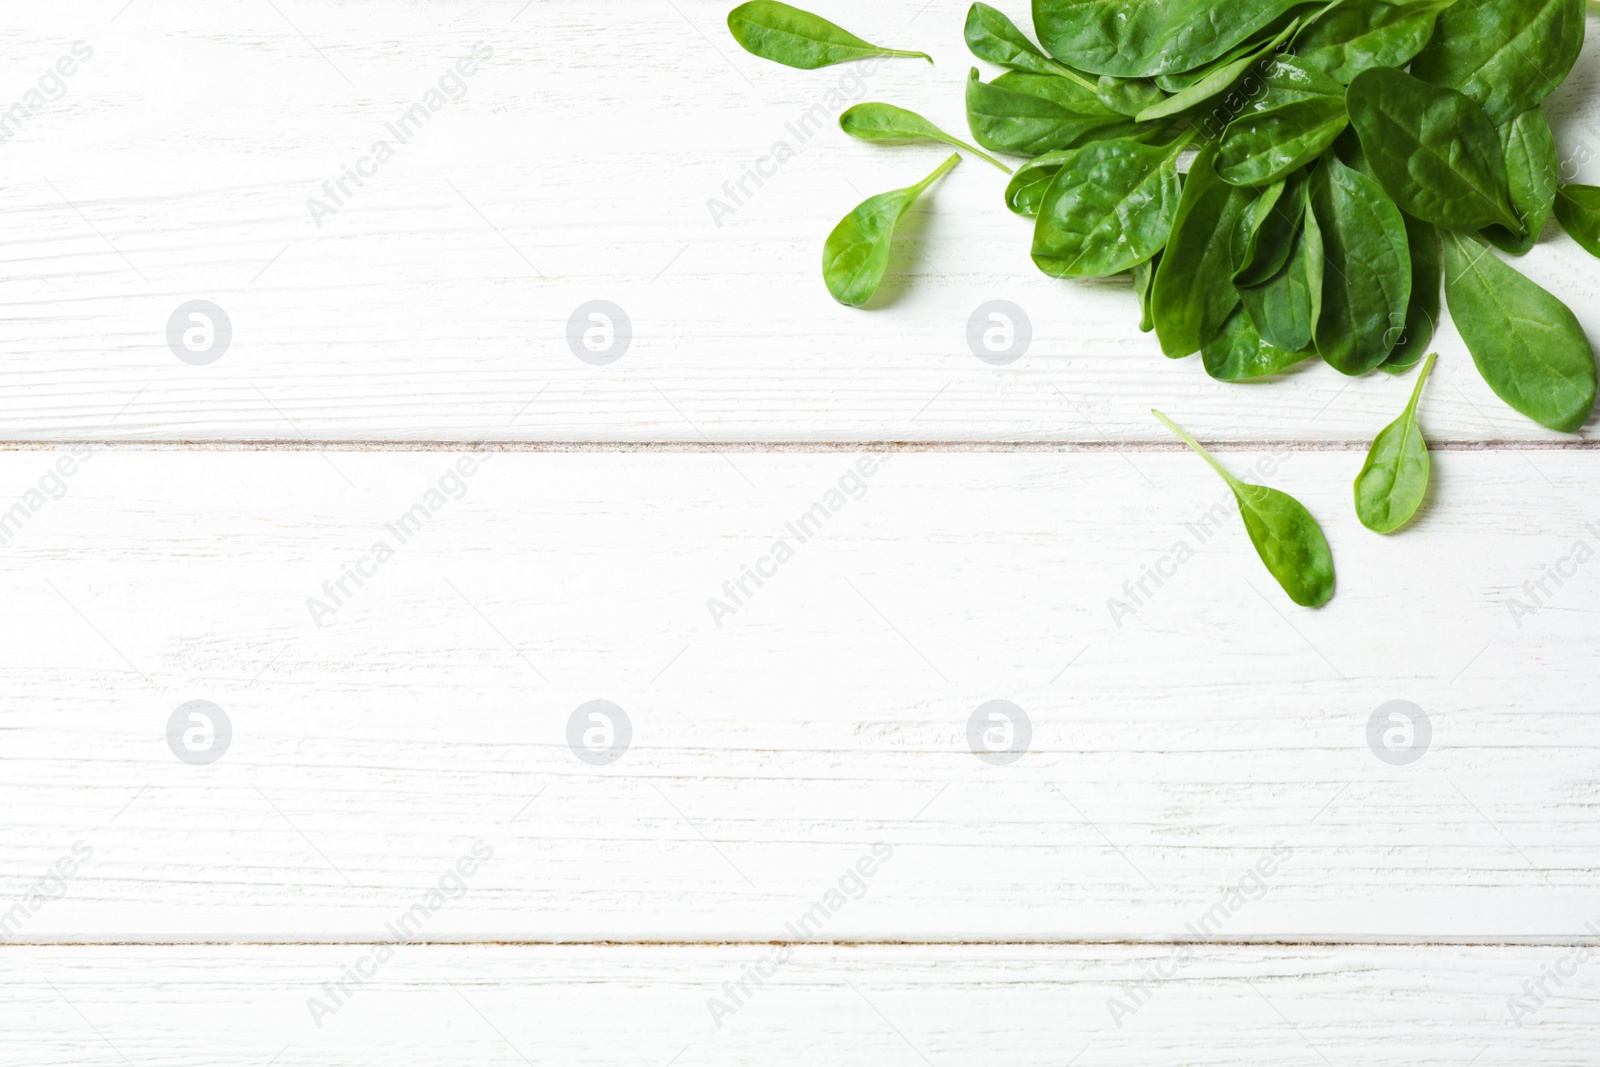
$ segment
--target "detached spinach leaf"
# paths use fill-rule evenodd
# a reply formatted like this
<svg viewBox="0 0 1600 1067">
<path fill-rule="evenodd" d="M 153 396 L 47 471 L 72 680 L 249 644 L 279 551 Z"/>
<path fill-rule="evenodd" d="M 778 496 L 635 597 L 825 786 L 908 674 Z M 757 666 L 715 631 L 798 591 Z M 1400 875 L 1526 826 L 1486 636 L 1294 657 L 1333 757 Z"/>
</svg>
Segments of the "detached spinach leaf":
<svg viewBox="0 0 1600 1067">
<path fill-rule="evenodd" d="M 1315 355 L 1312 351 L 1286 351 L 1263 341 L 1249 312 L 1242 306 L 1235 309 L 1224 324 L 1220 333 L 1202 347 L 1203 362 L 1208 375 L 1217 380 L 1231 382 L 1248 380 L 1278 373 Z"/>
<path fill-rule="evenodd" d="M 1408 241 L 1403 216 L 1376 181 L 1348 167 L 1330 154 L 1312 176 L 1311 205 L 1323 240 L 1325 261 L 1321 311 L 1316 329 L 1316 347 L 1326 362 L 1346 375 L 1362 375 L 1383 363 L 1400 339 L 1409 306 L 1412 280 Z"/>
<path fill-rule="evenodd" d="M 1501 226 L 1491 226 L 1484 231 L 1484 236 L 1502 250 L 1514 255 L 1522 255 L 1531 250 L 1549 219 L 1554 207 L 1560 164 L 1559 153 L 1549 124 L 1540 108 L 1534 108 L 1521 114 L 1499 130 L 1508 171 L 1510 200 L 1522 223 L 1523 233 L 1518 233 Z"/>
<path fill-rule="evenodd" d="M 1456 90 L 1432 86 L 1401 71 L 1376 67 L 1360 74 L 1350 85 L 1347 97 L 1351 120 L 1360 137 L 1367 160 L 1379 182 L 1402 209 L 1420 219 L 1449 229 L 1476 230 L 1497 223 L 1519 233 L 1522 227 L 1508 200 L 1506 165 L 1498 134 L 1481 107 Z"/>
<path fill-rule="evenodd" d="M 1458 0 L 1439 15 L 1438 26 L 1430 44 L 1415 58 L 1411 73 L 1425 81 L 1459 90 L 1483 106 L 1495 124 L 1503 124 L 1546 99 L 1569 74 L 1580 52 L 1585 33 L 1585 8 L 1581 0 Z"/>
<path fill-rule="evenodd" d="M 1073 147 L 1092 137 L 1120 137 L 1139 132 L 1134 121 L 1105 107 L 1090 93 L 1080 90 L 1065 79 L 1019 73 L 1005 74 L 989 85 L 982 82 L 976 68 L 971 69 L 966 91 L 967 118 L 975 140 L 986 149 L 1031 157 L 1048 151 Z"/>
<path fill-rule="evenodd" d="M 887 270 L 896 225 L 923 192 L 959 162 L 961 157 L 957 154 L 950 157 L 922 181 L 910 187 L 876 195 L 861 203 L 836 226 L 826 240 L 823 257 L 823 276 L 830 292 L 838 302 L 855 307 L 864 306 L 879 287 Z"/>
<path fill-rule="evenodd" d="M 727 19 L 730 32 L 745 50 L 761 58 L 799 69 L 815 69 L 843 62 L 874 57 L 922 58 L 934 62 L 926 53 L 888 49 L 869 43 L 820 16 L 774 0 L 748 0 L 731 11 Z"/>
<path fill-rule="evenodd" d="M 1494 392 L 1511 407 L 1549 429 L 1574 433 L 1586 423 L 1596 400 L 1596 364 L 1592 348 L 1575 316 L 1562 302 L 1498 258 L 1493 251 L 1465 235 L 1448 231 L 1444 236 L 1447 301 L 1454 320 L 1479 371 Z"/>
<path fill-rule="evenodd" d="M 1359 519 L 1367 528 L 1379 533 L 1392 533 L 1410 520 L 1424 500 L 1430 475 L 1430 458 L 1417 419 L 1418 402 L 1425 383 L 1435 364 L 1437 354 L 1430 354 L 1420 371 L 1409 401 L 1401 416 L 1379 433 L 1370 448 L 1364 465 L 1354 483 L 1355 508 Z"/>
<path fill-rule="evenodd" d="M 1341 84 L 1348 84 L 1359 72 L 1372 67 L 1401 67 L 1416 56 L 1433 36 L 1439 12 L 1453 0 L 1415 0 L 1411 2 L 1389 3 L 1378 0 L 1347 0 L 1333 6 L 1301 33 L 1296 42 L 1296 54 L 1304 61 L 1323 70 Z"/>
<path fill-rule="evenodd" d="M 1033 22 L 1047 53 L 1084 71 L 1123 77 L 1147 77 L 1190 70 L 1215 60 L 1276 20 L 1303 0 L 1233 0 L 1224 4 L 1211 0 L 1150 0 L 1131 3 L 1126 0 L 1033 0 Z"/>
<path fill-rule="evenodd" d="M 1032 246 L 1032 258 L 1041 271 L 1054 277 L 1096 277 L 1120 273 L 1155 256 L 1167 243 L 1183 189 L 1176 162 L 1186 140 L 1161 148 L 1127 140 L 1104 140 L 1071 151 L 1047 191 L 1040 208 Z"/>
<path fill-rule="evenodd" d="M 1287 494 L 1268 487 L 1242 482 L 1228 471 L 1189 435 L 1159 411 L 1152 411 L 1156 417 L 1208 463 L 1224 480 L 1233 492 L 1248 533 L 1262 561 L 1293 602 L 1301 606 L 1320 607 L 1333 596 L 1335 580 L 1331 551 L 1320 527 L 1304 506 Z"/>
<path fill-rule="evenodd" d="M 921 115 L 886 103 L 867 102 L 850 107 L 840 116 L 839 125 L 844 132 L 859 139 L 881 143 L 896 144 L 919 142 L 934 142 L 947 144 L 974 153 L 1009 174 L 1011 169 L 992 156 L 946 133 Z"/>
<path fill-rule="evenodd" d="M 1600 258 L 1600 188 L 1586 185 L 1565 184 L 1558 191 L 1554 211 L 1563 228 L 1575 241 L 1592 255 Z"/>
<path fill-rule="evenodd" d="M 1237 267 L 1235 243 L 1242 221 L 1255 199 L 1251 192 L 1227 184 L 1215 173 L 1216 144 L 1207 145 L 1195 159 L 1184 184 L 1172 232 L 1154 281 L 1152 304 L 1156 332 L 1164 353 L 1173 359 L 1199 351 L 1222 327 L 1239 300 L 1231 279 Z"/>
</svg>

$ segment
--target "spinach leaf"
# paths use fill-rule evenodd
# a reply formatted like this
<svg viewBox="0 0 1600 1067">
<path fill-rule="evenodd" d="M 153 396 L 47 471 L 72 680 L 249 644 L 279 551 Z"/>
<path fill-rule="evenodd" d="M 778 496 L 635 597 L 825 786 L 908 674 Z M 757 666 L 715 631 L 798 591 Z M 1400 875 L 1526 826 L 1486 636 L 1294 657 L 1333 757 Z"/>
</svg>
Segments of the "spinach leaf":
<svg viewBox="0 0 1600 1067">
<path fill-rule="evenodd" d="M 974 153 L 1010 175 L 1011 169 L 994 157 L 946 133 L 924 117 L 893 105 L 875 102 L 867 102 L 850 107 L 840 116 L 839 125 L 844 132 L 859 139 L 881 143 L 896 144 L 919 142 L 934 142 L 947 144 Z"/>
<path fill-rule="evenodd" d="M 1123 77 L 1143 77 L 1192 70 L 1222 56 L 1296 6 L 1302 0 L 1233 0 L 1220 4 L 1213 0 L 1147 0 L 1133 4 L 1125 0 L 1033 0 L 1032 13 L 1036 30 L 1047 53 L 1084 71 Z"/>
<path fill-rule="evenodd" d="M 1562 227 L 1575 241 L 1592 255 L 1600 258 L 1600 188 L 1586 185 L 1565 184 L 1558 191 L 1554 211 Z"/>
<path fill-rule="evenodd" d="M 1378 434 L 1371 445 L 1364 465 L 1353 484 L 1357 516 L 1365 527 L 1379 533 L 1392 533 L 1410 520 L 1424 500 L 1430 474 L 1430 458 L 1417 419 L 1418 400 L 1438 357 L 1431 353 L 1420 371 L 1408 404 L 1401 415 Z"/>
<path fill-rule="evenodd" d="M 799 69 L 815 69 L 843 62 L 873 57 L 924 58 L 932 65 L 931 57 L 921 52 L 886 49 L 863 40 L 820 16 L 774 0 L 749 0 L 730 11 L 727 20 L 730 32 L 745 50 L 761 58 Z"/>
<path fill-rule="evenodd" d="M 1330 154 L 1312 176 L 1310 203 L 1324 243 L 1322 306 L 1316 329 L 1316 347 L 1326 362 L 1346 375 L 1364 374 L 1383 363 L 1400 339 L 1410 300 L 1412 281 L 1408 242 L 1403 215 L 1375 181 L 1352 169 Z"/>
<path fill-rule="evenodd" d="M 1137 121 L 1144 122 L 1170 118 L 1200 105 L 1229 89 L 1255 65 L 1270 65 L 1270 59 L 1299 25 L 1295 20 L 1275 38 L 1239 58 L 1210 70 L 1206 75 L 1188 87 L 1138 113 Z"/>
<path fill-rule="evenodd" d="M 1324 71 L 1341 84 L 1347 84 L 1360 72 L 1371 67 L 1401 67 L 1415 57 L 1433 36 L 1439 12 L 1454 0 L 1414 0 L 1410 2 L 1390 3 L 1383 0 L 1348 1 L 1329 8 L 1325 14 L 1307 27 L 1296 39 L 1296 53 L 1302 60 Z"/>
<path fill-rule="evenodd" d="M 1134 121 L 1105 107 L 1091 94 L 1074 95 L 1075 86 L 1064 79 L 1017 73 L 1005 74 L 989 85 L 981 82 L 977 68 L 972 68 L 967 85 L 966 104 L 969 126 L 977 143 L 990 150 L 1031 157 L 1053 150 L 1071 148 L 1090 138 L 1129 136 L 1139 131 Z"/>
<path fill-rule="evenodd" d="M 1236 185 L 1257 186 L 1273 182 L 1319 158 L 1349 125 L 1343 87 L 1324 73 L 1286 57 L 1274 64 L 1261 99 L 1226 127 L 1220 144 L 1218 170 L 1224 180 Z"/>
<path fill-rule="evenodd" d="M 1037 217 L 1039 209 L 1052 182 L 1066 161 L 1070 159 L 1074 150 L 1064 149 L 1044 153 L 1018 167 L 1007 187 L 1005 195 L 1008 208 L 1015 213 L 1030 218 Z"/>
<path fill-rule="evenodd" d="M 1434 84 L 1460 90 L 1484 107 L 1494 123 L 1502 124 L 1542 102 L 1561 84 L 1573 67 L 1581 49 L 1585 30 L 1585 9 L 1580 0 L 1459 0 L 1440 14 L 1435 36 L 1412 64 L 1412 74 Z"/>
<path fill-rule="evenodd" d="M 1402 334 L 1393 351 L 1380 367 L 1384 372 L 1401 373 L 1416 365 L 1430 344 L 1439 323 L 1442 300 L 1443 274 L 1442 252 L 1437 228 L 1408 215 L 1404 217 L 1413 275 L 1411 297 Z"/>
<path fill-rule="evenodd" d="M 1164 354 L 1175 359 L 1195 353 L 1222 328 L 1239 299 L 1231 280 L 1237 267 L 1235 242 L 1242 223 L 1255 198 L 1251 192 L 1226 184 L 1215 172 L 1216 147 L 1214 143 L 1204 147 L 1194 161 L 1184 184 L 1172 232 L 1154 281 L 1152 307 L 1156 332 Z"/>
<path fill-rule="evenodd" d="M 1561 159 L 1550 127 L 1541 109 L 1536 107 L 1524 112 L 1499 130 L 1508 172 L 1510 201 L 1522 221 L 1522 233 L 1514 232 L 1502 226 L 1491 226 L 1484 231 L 1484 236 L 1502 250 L 1514 255 L 1522 255 L 1531 250 L 1548 221 L 1554 207 Z"/>
<path fill-rule="evenodd" d="M 1152 411 L 1156 417 L 1208 463 L 1224 480 L 1233 492 L 1248 533 L 1262 561 L 1293 602 L 1302 606 L 1317 607 L 1327 603 L 1334 591 L 1335 578 L 1331 551 L 1320 527 L 1304 506 L 1287 494 L 1268 487 L 1242 482 L 1228 471 L 1189 435 L 1159 411 Z"/>
<path fill-rule="evenodd" d="M 1562 302 L 1495 256 L 1493 252 L 1463 233 L 1445 233 L 1446 298 L 1454 320 L 1479 371 L 1494 392 L 1511 407 L 1544 426 L 1557 431 L 1576 432 L 1586 423 L 1596 400 L 1596 365 L 1593 351 L 1576 317 Z"/>
<path fill-rule="evenodd" d="M 1109 76 L 1100 76 L 1097 87 L 1097 98 L 1107 107 L 1121 114 L 1135 116 L 1165 99 L 1166 94 L 1152 81 L 1145 79 L 1120 79 Z"/>
<path fill-rule="evenodd" d="M 910 187 L 876 195 L 861 203 L 837 225 L 826 240 L 823 257 L 823 276 L 830 292 L 838 302 L 855 307 L 864 306 L 879 287 L 887 270 L 893 238 L 898 222 L 923 192 L 959 162 L 961 157 L 957 154 L 951 156 L 922 181 Z"/>
<path fill-rule="evenodd" d="M 1208 375 L 1217 380 L 1231 382 L 1257 378 L 1278 373 L 1315 355 L 1312 351 L 1286 351 L 1270 344 L 1262 339 L 1249 312 L 1243 307 L 1237 307 L 1225 322 L 1220 333 L 1202 347 L 1203 362 Z"/>
<path fill-rule="evenodd" d="M 1159 148 L 1127 140 L 1103 140 L 1072 151 L 1051 184 L 1039 209 L 1031 255 L 1040 270 L 1054 277 L 1096 277 L 1119 273 L 1153 257 L 1167 243 L 1183 189 L 1176 162 L 1187 138 Z"/>
<path fill-rule="evenodd" d="M 1151 292 L 1154 280 L 1161 258 L 1160 251 L 1152 259 L 1136 265 L 1132 268 L 1132 279 L 1141 314 L 1139 328 L 1141 332 L 1148 333 L 1155 329 L 1151 304 Z"/>
<path fill-rule="evenodd" d="M 1093 94 L 1098 86 L 1074 71 L 1047 57 L 1008 16 L 988 4 L 974 3 L 969 9 L 964 29 L 964 36 L 969 49 L 974 56 L 1014 70 L 1036 74 L 1062 76 L 1077 83 Z"/>
<path fill-rule="evenodd" d="M 1291 254 L 1277 273 L 1255 285 L 1238 287 L 1238 293 L 1259 334 L 1265 342 L 1283 350 L 1294 352 L 1313 348 L 1321 314 L 1324 284 L 1325 252 L 1320 228 L 1308 206 L 1304 213 L 1304 229 L 1293 244 Z"/>
<path fill-rule="evenodd" d="M 1519 233 L 1522 225 L 1509 204 L 1506 166 L 1498 134 L 1481 107 L 1456 90 L 1433 86 L 1396 69 L 1372 68 L 1351 81 L 1347 99 L 1352 125 L 1358 131 L 1367 160 L 1379 182 L 1402 209 L 1422 220 L 1450 229 L 1475 230 L 1497 223 Z"/>
</svg>

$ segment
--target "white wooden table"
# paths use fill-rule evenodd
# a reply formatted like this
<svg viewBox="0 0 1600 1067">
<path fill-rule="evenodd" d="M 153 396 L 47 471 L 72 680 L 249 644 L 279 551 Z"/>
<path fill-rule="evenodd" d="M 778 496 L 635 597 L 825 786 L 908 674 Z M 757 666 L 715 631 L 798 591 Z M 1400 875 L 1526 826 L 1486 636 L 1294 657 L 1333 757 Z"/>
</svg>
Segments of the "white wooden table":
<svg viewBox="0 0 1600 1067">
<path fill-rule="evenodd" d="M 1448 325 L 1424 406 L 1438 492 L 1416 526 L 1389 539 L 1362 530 L 1348 500 L 1367 440 L 1403 406 L 1410 379 L 1346 379 L 1317 364 L 1269 385 L 1225 386 L 1141 336 L 1125 284 L 1063 285 L 1035 272 L 997 171 L 970 159 L 922 207 L 888 307 L 862 314 L 834 305 L 817 277 L 820 238 L 861 196 L 919 178 L 941 154 L 789 132 L 809 109 L 888 99 L 961 129 L 964 2 L 819 6 L 867 37 L 931 51 L 938 62 L 802 73 L 755 61 L 725 35 L 726 0 L 351 0 L 20 0 L 1 12 L 0 135 L 4 328 L 0 330 L 0 578 L 7 619 L 0 675 L 0 1064 L 1113 1064 L 1600 1064 L 1600 643 L 1600 433 L 1545 433 L 1493 398 Z M 1334 544 L 1340 590 L 1323 611 L 1293 609 L 1255 559 L 1214 474 L 1159 432 L 1153 405 L 1310 506 Z M 1519 264 L 1600 332 L 1600 264 L 1557 235 Z M 1600 48 L 1547 107 L 1566 151 L 1600 150 Z M 1032 323 L 1027 350 L 1000 366 L 973 355 L 967 321 L 987 300 L 1013 301 Z M 580 359 L 566 338 L 574 312 L 602 299 L 623 310 L 632 338 L 614 362 Z M 224 310 L 232 338 L 212 363 L 177 358 L 167 321 L 195 299 Z M 1374 712 L 1394 700 L 1421 709 L 1409 763 L 1368 737 Z M 976 757 L 968 730 L 1005 700 L 1018 759 Z M 727 191 L 781 140 L 800 150 L 735 203 Z"/>
</svg>

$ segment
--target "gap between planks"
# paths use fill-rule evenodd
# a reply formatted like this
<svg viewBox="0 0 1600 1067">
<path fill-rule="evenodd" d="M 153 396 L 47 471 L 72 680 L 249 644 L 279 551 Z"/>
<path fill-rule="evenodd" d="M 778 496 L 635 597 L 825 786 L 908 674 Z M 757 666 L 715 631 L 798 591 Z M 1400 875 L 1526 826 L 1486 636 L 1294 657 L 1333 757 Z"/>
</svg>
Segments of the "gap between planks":
<svg viewBox="0 0 1600 1067">
<path fill-rule="evenodd" d="M 1182 939 L 1120 936 L 1047 939 L 985 938 L 855 938 L 799 941 L 776 939 L 658 939 L 636 938 L 604 939 L 520 939 L 474 938 L 408 939 L 406 945 L 433 947 L 570 948 L 756 948 L 804 945 L 831 948 L 1067 948 L 1081 947 L 1168 948 L 1174 947 L 1310 949 L 1315 948 L 1547 948 L 1600 947 L 1600 939 L 1592 937 L 1552 938 L 1547 936 L 1525 937 L 1442 938 L 1357 935 L 1352 937 L 1284 938 L 1267 936 L 1202 939 Z M 253 937 L 236 939 L 206 938 L 0 941 L 0 952 L 7 949 L 244 947 L 299 948 L 338 946 L 378 946 L 394 942 L 370 938 L 270 939 Z"/>
<path fill-rule="evenodd" d="M 512 453 L 755 453 L 818 454 L 854 452 L 943 453 L 1095 454 L 1116 452 L 1181 453 L 1188 449 L 1181 441 L 1165 438 L 1091 441 L 918 440 L 721 441 L 637 440 L 537 441 L 454 439 L 423 440 L 339 439 L 222 439 L 214 440 L 61 438 L 45 440 L 0 440 L 0 452 L 55 451 L 80 445 L 107 452 L 320 452 L 449 453 L 469 451 Z M 1600 438 L 1564 440 L 1518 440 L 1508 439 L 1429 442 L 1430 452 L 1600 451 Z M 1333 440 L 1268 439 L 1244 441 L 1199 439 L 1203 446 L 1214 452 L 1252 452 L 1281 449 L 1316 452 L 1364 452 L 1372 446 L 1369 439 Z"/>
</svg>

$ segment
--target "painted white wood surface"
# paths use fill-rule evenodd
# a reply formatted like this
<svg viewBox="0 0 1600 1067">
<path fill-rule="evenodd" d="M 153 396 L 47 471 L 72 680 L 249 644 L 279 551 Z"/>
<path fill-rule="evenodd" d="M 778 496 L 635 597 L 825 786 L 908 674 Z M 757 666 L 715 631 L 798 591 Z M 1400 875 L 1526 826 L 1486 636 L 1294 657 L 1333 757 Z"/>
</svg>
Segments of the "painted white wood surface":
<svg viewBox="0 0 1600 1067">
<path fill-rule="evenodd" d="M 23 100 L 79 40 L 94 54 L 4 141 L 0 419 L 6 439 L 121 438 L 651 440 L 1147 440 L 1159 436 L 1147 408 L 1176 408 L 1236 439 L 1364 440 L 1394 416 L 1409 386 L 1381 375 L 1354 382 L 1316 365 L 1280 383 L 1241 387 L 1210 382 L 1195 359 L 1169 363 L 1136 327 L 1132 295 L 1123 284 L 1059 284 L 1031 268 L 1028 224 L 1003 209 L 1001 173 L 970 158 L 918 210 L 891 306 L 868 315 L 835 306 L 819 281 L 819 244 L 836 220 L 867 194 L 908 184 L 941 159 L 941 148 L 885 148 L 852 142 L 831 126 L 834 114 L 863 95 L 911 106 L 959 133 L 968 56 L 960 36 L 966 0 L 821 7 L 868 37 L 931 51 L 938 60 L 800 73 L 741 53 L 722 24 L 731 0 L 529 0 L 315 3 L 301 0 L 106 0 L 61 5 L 34 0 L 0 10 L 0 106 Z M 1491 396 L 1448 327 L 1426 421 L 1438 440 L 1552 439 Z M 317 226 L 307 206 L 479 44 L 493 53 L 386 162 Z M 1549 110 L 1582 178 L 1600 177 L 1600 60 L 1592 45 Z M 210 367 L 181 363 L 165 345 L 165 323 L 179 304 L 200 297 L 218 302 L 234 323 L 233 347 Z M 568 316 L 590 299 L 614 300 L 631 318 L 635 340 L 620 362 L 598 368 L 577 360 L 564 342 Z M 1596 337 L 1598 263 L 1560 236 L 1523 261 L 1524 270 L 1572 304 Z M 1035 335 L 1027 355 L 1003 368 L 975 359 L 965 339 L 969 315 L 989 299 L 1010 299 L 1028 312 Z M 801 150 L 720 221 L 707 205 L 782 140 Z M 802 142 L 787 128 L 820 103 L 829 127 Z"/>
<path fill-rule="evenodd" d="M 142 1064 L 294 1067 L 333 1064 L 685 1064 L 838 1063 L 842 1064 L 1191 1065 L 1458 1067 L 1470 1063 L 1564 1067 L 1600 1061 L 1593 1035 L 1600 995 L 1595 962 L 1564 948 L 1193 947 L 1184 959 L 1167 947 L 848 947 L 800 945 L 734 1012 L 714 1025 L 707 1003 L 777 950 L 769 946 L 642 947 L 398 946 L 386 964 L 375 965 L 376 946 L 24 949 L 0 955 L 0 1058 L 30 1065 Z M 309 1003 L 365 959 L 370 975 L 315 1025 Z M 1512 998 L 1526 999 L 1524 982 L 1542 982 L 1549 995 L 1514 1022 Z M 1114 1023 L 1110 1003 L 1143 1003 Z"/>
<path fill-rule="evenodd" d="M 828 938 L 1178 938 L 1242 883 L 1250 899 L 1207 933 L 1239 938 L 1566 939 L 1588 936 L 1600 853 L 1592 680 L 1597 662 L 1595 464 L 1588 452 L 1439 454 L 1439 499 L 1413 530 L 1385 539 L 1359 528 L 1347 499 L 1359 453 L 1229 454 L 1234 469 L 1296 493 L 1325 524 L 1341 571 L 1336 599 L 1317 613 L 1290 606 L 1254 556 L 1214 474 L 1190 454 L 899 454 L 856 481 L 855 454 L 500 454 L 486 460 L 404 545 L 389 527 L 456 469 L 451 454 L 94 453 L 5 546 L 3 601 L 13 606 L 0 672 L 0 889 L 21 900 L 78 840 L 92 850 L 64 893 L 4 932 L 23 941 L 371 939 L 479 838 L 495 851 L 464 897 L 429 920 L 428 938 L 777 938 L 879 840 L 896 850 L 865 893 L 828 920 Z M 565 741 L 573 710 L 596 697 L 617 702 L 632 720 L 633 747 L 610 767 L 580 763 Z M 1393 768 L 1367 748 L 1368 716 L 1392 699 L 1414 700 L 1431 717 L 1433 745 L 1418 763 Z M 968 717 L 995 698 L 1016 702 L 1033 724 L 1031 751 L 1012 766 L 988 766 L 967 748 Z M 213 700 L 232 720 L 232 747 L 207 767 L 175 759 L 164 732 L 178 704 Z M 706 605 L 783 536 L 796 554 L 718 627 Z M 397 551 L 319 627 L 307 604 L 382 539 Z M 57 457 L 39 452 L 0 455 L 6 499 L 19 499 Z M 803 545 L 785 530 L 842 485 L 862 487 Z M 1184 544 L 1194 555 L 1140 605 L 1124 589 Z M 1276 846 L 1292 853 L 1260 888 L 1249 873 Z M 1537 607 L 1523 585 L 1544 579 L 1551 595 Z M 1559 588 L 1542 577 L 1554 566 L 1574 571 Z M 1221 532 L 1199 531 L 1214 507 Z"/>
</svg>

